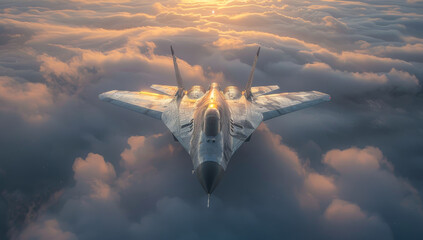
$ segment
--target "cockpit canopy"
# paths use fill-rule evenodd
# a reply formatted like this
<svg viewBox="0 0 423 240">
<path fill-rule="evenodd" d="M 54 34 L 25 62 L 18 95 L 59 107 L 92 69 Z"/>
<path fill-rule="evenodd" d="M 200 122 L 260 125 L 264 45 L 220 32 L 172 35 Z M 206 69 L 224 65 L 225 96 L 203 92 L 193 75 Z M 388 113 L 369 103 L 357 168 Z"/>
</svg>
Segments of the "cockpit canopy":
<svg viewBox="0 0 423 240">
<path fill-rule="evenodd" d="M 205 111 L 204 118 L 204 132 L 206 136 L 208 136 L 212 137 L 217 136 L 220 131 L 220 116 L 219 112 L 217 108 L 210 108 L 210 107 Z"/>
</svg>

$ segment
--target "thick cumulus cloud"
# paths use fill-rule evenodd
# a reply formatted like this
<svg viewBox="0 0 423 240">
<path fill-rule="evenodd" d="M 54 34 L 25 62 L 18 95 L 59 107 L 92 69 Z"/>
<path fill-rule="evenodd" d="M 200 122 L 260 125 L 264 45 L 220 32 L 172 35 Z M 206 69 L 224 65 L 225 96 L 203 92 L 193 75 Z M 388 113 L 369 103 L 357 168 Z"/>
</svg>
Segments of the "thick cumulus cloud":
<svg viewBox="0 0 423 240">
<path fill-rule="evenodd" d="M 47 111 L 53 104 L 53 98 L 50 93 L 46 85 L 41 83 L 36 83 L 26 82 L 20 83 L 14 79 L 9 77 L 4 76 L 0 78 L 0 88 L 2 111 L 9 111 L 14 112 L 21 115 L 22 118 L 29 121 L 41 121 L 44 115 L 47 115 Z"/>
<path fill-rule="evenodd" d="M 363 238 L 421 238 L 423 177 L 422 150 L 423 124 L 422 99 L 423 57 L 422 1 L 378 1 L 374 0 L 348 1 L 160 1 L 60 1 L 7 1 L 0 5 L 0 138 L 0 238 L 30 239 L 165 238 L 193 239 L 240 238 Z M 319 90 L 333 95 L 330 103 L 287 115 L 262 126 L 247 147 L 242 147 L 231 162 L 224 179 L 212 199 L 212 209 L 205 209 L 205 197 L 191 169 L 189 157 L 159 122 L 105 104 L 96 99 L 99 93 L 110 90 L 144 90 L 154 83 L 174 85 L 175 79 L 168 45 L 173 45 L 179 60 L 179 66 L 187 88 L 196 84 L 206 86 L 214 80 L 224 86 L 233 85 L 244 86 L 255 51 L 260 44 L 262 49 L 255 75 L 256 85 L 278 84 L 283 91 Z"/>
<path fill-rule="evenodd" d="M 169 135 L 135 136 L 128 138 L 129 147 L 122 152 L 120 162 L 122 169 L 116 174 L 114 167 L 98 154 L 89 153 L 85 159 L 77 158 L 73 164 L 74 186 L 66 188 L 54 204 L 55 210 L 46 209 L 18 235 L 17 239 L 37 239 L 43 236 L 56 236 L 62 239 L 72 239 L 76 236 L 80 239 L 115 238 L 136 239 L 143 238 L 166 239 L 170 237 L 178 239 L 254 238 L 261 236 L 271 239 L 278 239 L 283 235 L 309 238 L 352 239 L 393 239 L 396 232 L 413 231 L 408 237 L 420 234 L 417 226 L 423 223 L 422 203 L 415 189 L 406 181 L 395 175 L 392 168 L 379 149 L 373 147 L 332 150 L 325 154 L 322 161 L 328 168 L 328 173 L 318 173 L 299 158 L 296 152 L 281 143 L 281 137 L 269 131 L 268 127 L 262 126 L 255 135 L 255 141 L 248 143 L 257 146 L 258 150 L 243 148 L 235 160 L 237 166 L 233 166 L 212 199 L 211 209 L 205 208 L 205 198 L 199 190 L 192 196 L 192 189 L 201 189 L 188 169 L 189 161 L 181 162 L 184 154 L 177 144 L 169 142 Z M 252 154 L 260 154 L 267 163 L 263 164 L 254 159 L 245 157 Z M 410 216 L 416 225 L 412 227 L 393 223 L 406 221 Z M 255 190 L 258 194 L 246 194 L 263 182 L 272 183 Z M 291 232 L 290 228 L 308 228 L 306 232 Z M 244 230 L 255 226 L 263 228 L 263 232 Z"/>
</svg>

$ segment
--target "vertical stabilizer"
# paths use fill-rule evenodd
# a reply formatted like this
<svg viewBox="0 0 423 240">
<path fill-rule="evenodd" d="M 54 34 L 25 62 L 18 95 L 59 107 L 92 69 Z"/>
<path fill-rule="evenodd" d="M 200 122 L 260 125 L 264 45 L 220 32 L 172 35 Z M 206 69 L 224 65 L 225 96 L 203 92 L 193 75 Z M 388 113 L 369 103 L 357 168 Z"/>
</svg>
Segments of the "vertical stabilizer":
<svg viewBox="0 0 423 240">
<path fill-rule="evenodd" d="M 173 47 L 171 45 L 171 51 L 173 59 L 175 73 L 176 75 L 176 79 L 178 86 L 178 90 L 177 94 L 178 96 L 182 96 L 183 90 L 183 84 L 182 80 L 178 66 L 176 57 L 174 53 Z"/>
<path fill-rule="evenodd" d="M 260 46 L 257 51 L 257 53 L 254 60 L 250 74 L 245 90 L 245 95 L 247 99 L 250 99 L 252 95 L 251 92 L 252 83 L 254 75 L 254 72 L 259 55 L 260 50 Z"/>
</svg>

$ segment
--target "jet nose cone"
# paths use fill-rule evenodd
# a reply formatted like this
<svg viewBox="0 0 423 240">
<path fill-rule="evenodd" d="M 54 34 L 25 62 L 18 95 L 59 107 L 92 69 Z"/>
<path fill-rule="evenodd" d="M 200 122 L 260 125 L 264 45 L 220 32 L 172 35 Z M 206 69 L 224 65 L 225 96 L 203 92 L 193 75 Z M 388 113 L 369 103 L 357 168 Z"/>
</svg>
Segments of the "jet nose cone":
<svg viewBox="0 0 423 240">
<path fill-rule="evenodd" d="M 219 164 L 217 162 L 211 161 L 207 161 L 202 163 L 197 167 L 197 168 L 195 172 L 202 186 L 207 193 L 210 194 L 212 193 L 220 181 L 223 175 L 224 171 L 223 167 Z"/>
</svg>

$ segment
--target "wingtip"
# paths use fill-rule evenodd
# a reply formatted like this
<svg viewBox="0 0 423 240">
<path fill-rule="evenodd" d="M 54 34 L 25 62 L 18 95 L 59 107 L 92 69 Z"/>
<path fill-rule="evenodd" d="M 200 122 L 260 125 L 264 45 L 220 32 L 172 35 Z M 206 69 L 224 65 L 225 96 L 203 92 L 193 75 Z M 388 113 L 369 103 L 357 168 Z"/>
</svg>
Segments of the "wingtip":
<svg viewBox="0 0 423 240">
<path fill-rule="evenodd" d="M 174 56 L 174 51 L 172 45 L 170 45 L 172 56 Z"/>
<path fill-rule="evenodd" d="M 113 90 L 111 91 L 105 92 L 98 95 L 98 98 L 103 101 L 110 101 L 110 97 L 118 90 Z"/>
<path fill-rule="evenodd" d="M 257 56 L 259 56 L 259 54 L 261 47 L 259 45 L 257 52 Z"/>
</svg>

